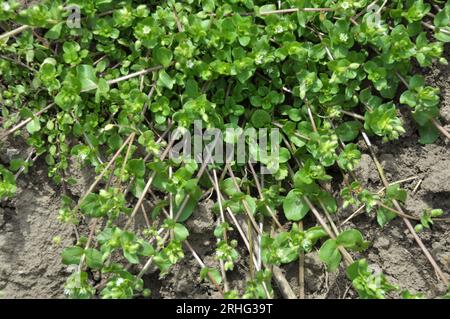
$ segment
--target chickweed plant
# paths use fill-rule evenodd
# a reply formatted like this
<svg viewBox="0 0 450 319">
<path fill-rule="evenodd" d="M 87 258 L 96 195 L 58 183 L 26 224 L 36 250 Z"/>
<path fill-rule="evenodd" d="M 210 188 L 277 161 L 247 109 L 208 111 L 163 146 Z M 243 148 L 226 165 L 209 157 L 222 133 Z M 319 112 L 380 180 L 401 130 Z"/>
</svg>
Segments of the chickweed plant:
<svg viewBox="0 0 450 319">
<path fill-rule="evenodd" d="M 416 219 L 400 207 L 408 195 L 397 182 L 377 193 L 364 188 L 354 173 L 363 153 L 370 152 L 383 181 L 387 183 L 370 141 L 384 143 L 399 139 L 405 132 L 403 116 L 411 116 L 420 135 L 418 143 L 428 144 L 450 136 L 439 122 L 440 89 L 430 86 L 413 66 L 429 67 L 434 63 L 448 64 L 443 55 L 445 43 L 450 41 L 450 3 L 445 1 L 292 0 L 279 1 L 245 0 L 124 1 L 101 0 L 43 1 L 28 7 L 15 0 L 4 0 L 0 6 L 0 125 L 0 142 L 23 138 L 29 146 L 30 156 L 0 164 L 0 199 L 5 202 L 17 193 L 16 181 L 39 159 L 48 165 L 48 176 L 61 186 L 62 200 L 58 220 L 74 226 L 74 244 L 63 249 L 62 262 L 72 270 L 63 290 L 68 298 L 127 298 L 153 296 L 142 280 L 148 271 L 156 268 L 163 278 L 182 260 L 190 257 L 200 266 L 199 277 L 226 298 L 267 298 L 304 296 L 304 255 L 317 253 L 329 273 L 343 269 L 360 298 L 384 298 L 402 288 L 390 284 L 382 273 L 374 272 L 363 256 L 370 244 L 359 230 L 336 224 L 335 213 L 360 206 L 384 228 L 395 218 L 402 218 L 442 282 L 448 285 L 448 280 L 414 230 L 424 231 L 442 220 L 443 211 L 431 208 Z M 185 224 L 206 197 L 214 201 L 215 262 L 207 264 L 189 243 L 189 229 Z M 79 198 L 69 191 L 78 181 L 70 174 L 75 163 L 95 171 L 95 178 Z M 299 264 L 299 289 L 294 291 L 278 267 L 291 263 Z M 226 275 L 244 263 L 248 270 L 245 289 L 238 290 Z M 404 290 L 404 298 L 422 297 Z"/>
</svg>

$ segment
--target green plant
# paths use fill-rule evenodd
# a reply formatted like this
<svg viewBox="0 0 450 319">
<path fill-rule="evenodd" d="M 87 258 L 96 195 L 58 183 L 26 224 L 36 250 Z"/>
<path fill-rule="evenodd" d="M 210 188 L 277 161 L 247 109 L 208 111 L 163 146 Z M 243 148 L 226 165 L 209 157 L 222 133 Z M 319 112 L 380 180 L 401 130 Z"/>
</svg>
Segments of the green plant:
<svg viewBox="0 0 450 319">
<path fill-rule="evenodd" d="M 342 258 L 341 252 L 339 250 L 341 247 L 355 251 L 362 251 L 368 248 L 369 243 L 364 240 L 362 234 L 358 230 L 350 229 L 343 232 L 336 237 L 336 239 L 328 239 L 322 246 L 319 251 L 319 256 L 322 261 L 327 265 L 327 269 L 331 272 L 336 270 L 341 262 Z"/>
<path fill-rule="evenodd" d="M 13 196 L 16 191 L 16 187 L 15 178 L 13 174 L 2 165 L 0 165 L 0 199 L 2 199 L 8 197 Z"/>
<path fill-rule="evenodd" d="M 79 27 L 70 27 L 63 0 L 47 1 L 25 8 L 18 1 L 8 0 L 0 5 L 0 69 L 1 141 L 21 135 L 36 155 L 46 159 L 49 176 L 63 189 L 78 182 L 68 172 L 74 160 L 96 172 L 96 177 L 79 199 L 63 193 L 58 219 L 86 232 L 61 254 L 63 263 L 78 268 L 67 280 L 65 291 L 70 298 L 130 298 L 149 295 L 142 278 L 153 264 L 165 277 L 182 258 L 194 258 L 200 269 L 199 276 L 228 298 L 269 298 L 273 296 L 272 282 L 284 283 L 270 268 L 294 262 L 320 245 L 319 255 L 329 271 L 337 270 L 342 260 L 350 264 L 349 250 L 362 253 L 369 245 L 357 229 L 337 230 L 334 216 L 341 202 L 344 208 L 362 204 L 368 214 L 376 209 L 378 223 L 383 226 L 397 216 L 395 201 L 405 202 L 406 192 L 397 185 L 387 187 L 384 195 L 363 188 L 353 174 L 364 150 L 356 140 L 363 132 L 381 138 L 382 143 L 397 140 L 404 133 L 402 105 L 408 105 L 419 131 L 421 143 L 433 143 L 441 133 L 448 138 L 448 133 L 439 123 L 439 90 L 426 84 L 423 77 L 412 74 L 412 60 L 427 68 L 434 62 L 447 63 L 442 56 L 445 43 L 449 42 L 449 2 L 433 16 L 435 7 L 424 1 L 396 0 L 383 3 L 377 12 L 368 10 L 369 0 L 349 1 L 283 1 L 280 6 L 260 0 L 155 1 L 150 4 L 142 1 L 76 0 L 82 14 Z M 197 158 L 171 158 L 168 152 L 179 147 L 168 134 L 178 129 L 192 133 L 195 121 L 200 121 L 204 129 L 219 128 L 226 143 L 234 145 L 243 139 L 247 152 L 241 162 L 233 159 L 225 164 L 215 161 L 197 163 Z M 209 196 L 215 201 L 213 210 L 217 216 L 215 256 L 221 269 L 206 264 L 189 243 L 189 230 L 186 225 L 200 201 Z M 383 298 L 392 288 L 381 275 L 374 275 L 363 261 L 352 265 L 349 277 L 362 298 Z M 16 191 L 16 179 L 33 165 L 33 161 L 16 159 L 0 167 L 0 200 L 11 198 Z M 250 264 L 247 286 L 241 291 L 228 287 L 227 274 L 240 262 Z M 280 129 L 280 135 L 261 149 L 259 141 L 250 132 Z M 423 215 L 419 226 L 428 227 L 439 214 L 433 209 Z M 336 184 L 338 171 L 344 176 L 344 185 L 337 197 L 328 184 Z M 260 166 L 271 170 L 271 175 L 255 173 Z M 209 154 L 203 146 L 194 156 Z M 94 285 L 93 276 L 101 278 L 102 285 Z"/>
<path fill-rule="evenodd" d="M 422 214 L 420 218 L 420 223 L 415 226 L 415 228 L 416 232 L 420 232 L 425 228 L 426 228 L 430 229 L 433 224 L 434 223 L 433 218 L 437 218 L 443 215 L 444 213 L 442 209 L 426 209 Z"/>
<path fill-rule="evenodd" d="M 398 290 L 399 288 L 389 283 L 385 277 L 382 273 L 374 273 L 374 271 L 370 269 L 368 264 L 365 259 L 360 259 L 355 262 L 347 268 L 347 276 L 352 282 L 353 287 L 355 288 L 358 293 L 359 297 L 363 299 L 384 299 L 389 292 Z M 413 295 L 404 294 L 402 297 L 411 296 Z"/>
</svg>

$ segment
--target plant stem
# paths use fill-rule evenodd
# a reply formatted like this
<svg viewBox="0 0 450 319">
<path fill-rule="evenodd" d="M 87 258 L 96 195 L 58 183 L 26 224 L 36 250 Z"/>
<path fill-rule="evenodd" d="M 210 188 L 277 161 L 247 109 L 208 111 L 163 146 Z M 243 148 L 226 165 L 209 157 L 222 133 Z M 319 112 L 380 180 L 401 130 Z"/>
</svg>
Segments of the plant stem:
<svg viewBox="0 0 450 319">
<path fill-rule="evenodd" d="M 111 85 L 136 77 L 147 74 L 153 72 L 163 69 L 163 66 L 159 65 L 160 66 L 157 66 L 142 70 L 123 76 L 112 80 L 107 81 L 108 84 Z M 97 88 L 97 86 L 91 86 L 82 90 L 81 93 L 83 93 L 91 91 Z"/>
<path fill-rule="evenodd" d="M 48 110 L 52 108 L 55 104 L 56 103 L 52 103 L 48 105 L 41 110 L 33 114 L 33 116 L 26 119 L 21 122 L 15 126 L 4 133 L 0 136 L 0 141 L 4 140 L 8 135 L 12 134 L 26 125 L 35 117 L 38 117 L 44 113 Z"/>
<path fill-rule="evenodd" d="M 132 138 L 132 133 L 122 144 L 121 146 L 99 175 L 98 175 L 94 181 L 85 193 L 78 202 L 74 209 L 73 208 L 74 213 L 78 212 L 79 209 L 84 200 L 86 199 L 89 194 L 93 192 L 93 191 L 97 185 L 103 178 L 106 173 L 116 160 L 118 158 L 122 151 Z"/>
<path fill-rule="evenodd" d="M 304 266 L 305 260 L 305 256 L 304 252 L 302 248 L 300 248 L 299 251 L 299 269 L 298 274 L 299 294 L 299 299 L 305 299 L 305 264 Z M 300 231 L 303 231 L 303 222 L 299 220 L 298 225 Z"/>
<path fill-rule="evenodd" d="M 202 159 L 203 161 L 201 166 L 198 172 L 197 171 L 196 179 L 200 179 L 205 171 L 208 165 L 212 163 L 212 150 L 215 146 L 219 139 L 219 135 L 217 135 L 210 149 L 206 146 L 205 148 L 207 152 L 207 154 L 206 159 Z M 187 194 L 178 210 L 177 214 L 175 216 L 175 221 L 178 220 L 181 214 L 190 200 L 190 196 L 191 195 Z"/>
<path fill-rule="evenodd" d="M 323 201 L 319 199 L 319 203 L 328 221 L 331 226 L 331 228 L 337 236 L 340 232 L 337 227 L 330 215 L 325 206 L 323 203 Z"/>
<path fill-rule="evenodd" d="M 294 132 L 294 135 L 299 138 L 306 139 L 304 140 L 309 140 L 311 139 L 307 136 L 301 135 L 300 133 L 296 132 Z M 283 129 L 283 126 L 280 124 L 276 122 L 272 122 L 273 125 L 281 129 Z"/>
<path fill-rule="evenodd" d="M 222 200 L 220 194 L 219 181 L 218 183 L 217 173 L 215 169 L 211 170 L 213 171 L 214 185 L 217 196 L 218 206 L 219 204 L 220 218 L 220 223 L 225 223 L 225 217 L 223 209 Z M 224 240 L 227 241 L 227 231 L 225 228 L 224 233 Z"/>
<path fill-rule="evenodd" d="M 249 219 L 254 229 L 257 233 L 259 235 L 260 233 L 259 228 L 256 222 L 250 209 L 246 200 L 242 200 L 242 203 Z M 238 192 L 242 192 L 240 187 L 238 183 L 237 182 L 236 178 L 230 165 L 227 162 L 226 167 L 227 171 L 228 169 L 228 174 L 229 174 L 233 182 L 233 183 L 238 191 Z"/>
<path fill-rule="evenodd" d="M 250 244 L 249 259 L 249 270 L 250 278 L 253 279 L 254 279 L 254 267 L 256 263 L 257 265 L 257 261 L 254 261 L 254 258 L 253 258 L 255 254 L 254 245 L 253 235 L 252 226 L 249 218 L 247 215 L 247 229 L 248 239 Z"/>
<path fill-rule="evenodd" d="M 439 123 L 436 119 L 432 118 L 431 121 L 434 126 L 449 140 L 450 140 L 450 133 L 443 127 Z"/>
<path fill-rule="evenodd" d="M 24 31 L 32 27 L 31 26 L 25 25 L 24 25 L 13 30 L 6 32 L 1 35 L 0 36 L 0 41 L 4 39 L 8 38 Z"/>
<path fill-rule="evenodd" d="M 257 176 L 253 166 L 250 160 L 248 162 L 249 167 L 254 178 L 255 184 L 259 194 L 261 200 L 264 201 L 264 196 L 263 196 L 261 184 L 260 184 Z M 273 211 L 269 205 L 265 204 L 265 206 L 270 215 L 277 226 L 280 230 L 284 230 L 284 229 Z"/>
<path fill-rule="evenodd" d="M 308 114 L 313 130 L 313 131 L 317 133 L 318 130 L 317 129 L 316 123 L 315 123 L 313 115 L 310 107 L 307 107 Z"/>
<path fill-rule="evenodd" d="M 33 156 L 35 153 L 36 152 L 34 148 L 33 148 L 25 160 L 25 163 L 31 162 L 35 162 L 35 161 L 39 156 L 40 155 L 36 155 L 33 159 Z M 18 179 L 24 170 L 25 170 L 25 165 L 24 166 L 21 166 L 20 168 L 17 172 L 14 177 L 16 181 Z M 30 165 L 26 165 L 27 166 L 29 166 Z"/>
<path fill-rule="evenodd" d="M 159 137 L 156 142 L 158 144 L 160 144 L 166 136 L 170 131 L 172 127 L 172 124 L 169 124 L 169 126 L 164 133 L 160 136 Z M 135 180 L 135 178 L 133 177 L 130 182 L 127 188 L 124 193 L 125 197 L 128 194 L 132 186 L 132 184 Z M 154 153 L 149 152 L 144 158 L 144 162 L 147 162 L 153 154 Z"/>
<path fill-rule="evenodd" d="M 332 239 L 336 239 L 336 237 L 332 231 L 328 226 L 325 221 L 322 217 L 317 209 L 316 209 L 307 196 L 302 196 L 303 199 L 307 204 L 320 224 Z M 346 249 L 340 246 L 339 245 L 339 250 L 341 253 L 347 266 L 351 265 L 353 263 L 353 259 Z"/>
<path fill-rule="evenodd" d="M 141 195 L 138 200 L 138 201 L 133 210 L 124 228 L 127 229 L 130 225 L 133 219 L 140 207 L 144 200 L 144 199 L 150 188 L 154 178 L 156 175 L 156 171 L 154 171 L 151 175 L 147 182 Z M 175 140 L 176 139 L 172 138 L 169 144 L 164 151 L 160 157 L 160 160 L 163 161 L 168 154 Z"/>
<path fill-rule="evenodd" d="M 365 204 L 363 204 L 356 210 L 345 220 L 340 224 L 340 228 L 341 227 L 355 217 L 360 214 L 360 213 L 363 209 L 365 206 Z M 413 177 L 406 178 L 404 179 L 389 183 L 389 186 L 406 182 L 414 180 L 418 178 L 417 176 L 413 176 Z M 384 186 L 379 190 L 378 190 L 377 194 L 381 194 L 386 188 Z M 413 193 L 414 195 L 414 190 Z"/>
<path fill-rule="evenodd" d="M 247 234 L 243 229 L 240 224 L 237 220 L 232 211 L 228 206 L 226 210 L 230 219 L 235 226 L 239 233 L 243 241 L 245 246 L 250 253 L 250 246 L 249 242 L 247 238 Z M 263 284 L 264 289 L 267 297 L 269 298 L 271 297 L 265 284 Z M 253 259 L 255 264 L 257 265 L 256 268 L 257 270 L 261 270 L 260 269 L 257 262 L 257 258 L 253 255 Z M 213 183 L 214 183 L 213 179 L 208 171 L 207 170 L 207 174 L 212 184 Z M 224 200 L 226 200 L 222 193 L 219 190 L 219 196 Z M 223 171 L 226 172 L 226 170 Z M 274 279 L 277 280 L 277 278 Z"/>
<path fill-rule="evenodd" d="M 184 241 L 185 246 L 188 247 L 188 248 L 194 257 L 195 259 L 202 268 L 206 267 L 205 266 L 204 262 L 201 259 L 197 254 L 189 243 L 190 242 Z M 209 271 L 208 273 L 208 277 L 213 284 L 216 288 L 221 294 L 223 297 L 223 291 L 220 286 L 215 280 L 210 273 Z"/>
<path fill-rule="evenodd" d="M 435 31 L 436 27 L 433 25 L 423 21 L 422 20 L 421 24 L 426 27 L 430 29 L 431 30 Z M 447 35 L 450 35 L 450 32 L 444 29 L 440 29 L 440 33 L 441 32 Z"/>
<path fill-rule="evenodd" d="M 129 140 L 128 146 L 124 160 L 122 164 L 120 175 L 118 181 L 119 185 L 121 181 L 120 179 L 123 177 L 128 159 L 130 154 L 131 150 L 134 140 L 136 134 L 134 131 L 131 135 L 130 142 Z"/>
<path fill-rule="evenodd" d="M 201 268 L 204 268 L 205 266 L 204 262 L 203 262 L 195 251 L 190 244 L 188 240 L 185 240 L 184 243 L 188 248 L 196 261 L 197 261 Z M 146 263 L 142 270 L 140 272 L 137 278 L 141 278 L 145 273 L 148 269 L 152 263 L 153 257 L 151 257 Z M 220 289 L 219 285 L 215 282 L 213 277 L 208 273 L 208 276 L 211 281 L 216 287 L 219 292 L 223 295 L 223 291 Z M 170 218 L 169 212 L 163 207 L 162 210 L 166 217 Z M 155 201 L 157 199 L 154 193 L 149 189 L 149 193 Z M 171 232 L 167 232 L 163 240 L 164 243 L 169 237 Z M 224 281 L 225 283 L 226 279 L 224 276 Z M 163 227 L 160 231 L 164 230 Z M 227 291 L 227 289 L 224 290 Z"/>
<path fill-rule="evenodd" d="M 151 265 L 153 260 L 153 256 L 149 258 L 142 269 L 141 270 L 137 276 L 137 278 L 142 278 L 142 277 L 147 271 Z M 169 232 L 167 232 L 164 237 L 162 241 L 164 243 L 166 242 L 169 237 Z"/>
<path fill-rule="evenodd" d="M 173 8 L 173 12 L 177 27 L 179 33 L 180 32 L 184 32 L 184 29 L 182 24 L 178 16 L 175 6 Z"/>
<path fill-rule="evenodd" d="M 284 9 L 268 11 L 260 12 L 259 14 L 263 16 L 265 15 L 278 14 L 294 13 L 299 12 L 331 12 L 335 10 L 331 8 L 290 8 L 288 9 Z"/>
<path fill-rule="evenodd" d="M 6 60 L 10 62 L 18 65 L 25 68 L 34 73 L 38 72 L 37 71 L 26 64 L 20 61 L 16 60 L 13 59 L 7 56 L 1 55 L 0 54 L 0 58 Z"/>
<path fill-rule="evenodd" d="M 341 110 L 342 113 L 349 116 L 354 117 L 356 119 L 363 121 L 365 120 L 364 116 L 362 116 L 356 113 L 343 110 Z"/>
</svg>

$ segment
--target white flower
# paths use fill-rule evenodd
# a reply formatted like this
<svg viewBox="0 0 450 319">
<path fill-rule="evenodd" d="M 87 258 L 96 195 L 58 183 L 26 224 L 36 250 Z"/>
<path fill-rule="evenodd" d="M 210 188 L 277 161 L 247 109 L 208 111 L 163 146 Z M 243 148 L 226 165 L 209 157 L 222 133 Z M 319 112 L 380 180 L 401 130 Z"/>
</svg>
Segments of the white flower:
<svg viewBox="0 0 450 319">
<path fill-rule="evenodd" d="M 144 26 L 143 31 L 144 34 L 149 34 L 151 30 L 152 29 L 148 26 Z"/>
<path fill-rule="evenodd" d="M 124 283 L 124 279 L 122 278 L 118 278 L 116 281 L 116 285 L 122 285 L 120 284 Z"/>
<path fill-rule="evenodd" d="M 340 41 L 345 42 L 348 40 L 348 35 L 344 33 L 340 33 L 339 36 Z"/>
<path fill-rule="evenodd" d="M 276 34 L 284 32 L 284 28 L 280 25 L 277 25 L 275 29 L 275 33 L 278 33 Z"/>
<path fill-rule="evenodd" d="M 263 63 L 263 61 L 264 55 L 262 54 L 257 54 L 255 58 L 255 64 L 257 64 L 258 65 Z"/>
<path fill-rule="evenodd" d="M 341 5 L 343 9 L 348 9 L 350 6 L 350 4 L 346 1 L 344 1 Z"/>
<path fill-rule="evenodd" d="M 3 2 L 2 5 L 2 10 L 5 11 L 9 11 L 10 9 L 10 4 L 7 2 Z"/>
</svg>

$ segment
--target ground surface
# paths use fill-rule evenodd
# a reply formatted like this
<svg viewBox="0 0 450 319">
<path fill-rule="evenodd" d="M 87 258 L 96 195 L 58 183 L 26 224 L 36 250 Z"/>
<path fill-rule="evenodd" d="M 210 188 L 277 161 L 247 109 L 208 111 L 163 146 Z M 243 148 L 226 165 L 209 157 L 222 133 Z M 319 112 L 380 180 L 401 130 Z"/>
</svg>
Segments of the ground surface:
<svg viewBox="0 0 450 319">
<path fill-rule="evenodd" d="M 0 203 L 0 290 L 6 298 L 63 298 L 63 285 L 69 271 L 60 261 L 60 255 L 64 245 L 70 245 L 74 239 L 73 229 L 57 221 L 61 190 L 47 178 L 46 166 L 43 160 L 38 160 L 29 173 L 19 178 L 17 195 L 12 201 Z M 384 144 L 377 143 L 378 154 L 386 170 L 390 182 L 416 176 L 415 180 L 402 184 L 409 192 L 406 208 L 409 214 L 419 216 L 423 209 L 429 207 L 444 209 L 448 214 L 450 210 L 450 142 L 439 139 L 435 144 L 424 146 L 417 143 L 417 131 L 406 109 L 404 115 L 407 131 L 398 141 Z M 424 293 L 429 297 L 441 296 L 447 288 L 439 284 L 433 270 L 401 220 L 395 220 L 382 229 L 376 223 L 375 217 L 362 214 L 351 220 L 345 227 L 353 226 L 360 229 L 372 245 L 363 255 L 376 267 L 381 268 L 391 282 L 411 291 Z M 152 291 L 155 298 L 214 298 L 219 297 L 213 288 L 199 281 L 199 268 L 192 258 L 186 258 L 165 278 L 159 281 L 157 271 L 151 272 L 145 277 L 145 283 Z M 356 297 L 342 271 L 332 274 L 326 273 L 315 252 L 306 256 L 306 298 L 349 298 Z M 213 235 L 214 221 L 209 208 L 211 204 L 205 201 L 187 223 L 191 233 L 189 241 L 209 266 L 214 264 L 214 239 Z M 433 232 L 425 231 L 420 236 L 444 271 L 450 275 L 450 223 L 435 224 Z M 446 66 L 435 66 L 421 71 L 425 74 L 429 83 L 440 87 L 442 99 L 441 121 L 450 131 L 450 68 Z M 374 190 L 381 189 L 381 184 L 369 155 L 364 155 L 356 174 L 365 185 Z M 0 153 L 0 162 L 5 163 L 19 155 L 26 157 L 27 149 L 17 137 L 8 141 Z M 243 275 L 246 271 L 245 262 L 241 262 L 229 276 L 232 287 L 242 289 L 244 284 Z M 90 175 L 74 168 L 73 172 L 81 184 L 69 190 L 75 196 L 80 196 L 89 183 Z M 293 288 L 297 288 L 297 265 L 294 263 L 283 269 Z M 349 209 L 338 213 L 335 217 L 338 225 L 353 212 Z M 53 236 L 60 236 L 62 240 L 60 245 L 53 244 Z M 413 196 L 412 190 L 420 179 L 422 183 Z"/>
</svg>

